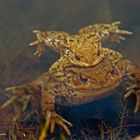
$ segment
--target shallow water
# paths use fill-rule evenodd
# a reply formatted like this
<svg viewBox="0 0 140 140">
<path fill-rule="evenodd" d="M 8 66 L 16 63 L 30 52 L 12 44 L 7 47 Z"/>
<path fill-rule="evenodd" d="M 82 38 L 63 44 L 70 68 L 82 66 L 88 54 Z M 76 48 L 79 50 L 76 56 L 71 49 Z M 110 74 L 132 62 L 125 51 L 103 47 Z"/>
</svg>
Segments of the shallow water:
<svg viewBox="0 0 140 140">
<path fill-rule="evenodd" d="M 114 43 L 105 43 L 104 47 L 112 48 L 121 52 L 125 57 L 130 59 L 140 66 L 140 47 L 139 43 L 140 29 L 140 1 L 138 0 L 13 0 L 0 0 L 0 89 L 1 95 L 0 100 L 4 100 L 6 98 L 3 94 L 3 89 L 9 86 L 22 83 L 27 82 L 34 78 L 42 72 L 47 70 L 59 56 L 55 53 L 49 49 L 41 58 L 34 58 L 33 53 L 35 51 L 33 48 L 29 48 L 28 44 L 36 38 L 32 33 L 32 30 L 39 29 L 43 31 L 48 30 L 59 30 L 66 31 L 72 33 L 76 33 L 78 29 L 84 26 L 89 24 L 100 23 L 109 23 L 113 21 L 121 21 L 122 23 L 121 27 L 128 30 L 133 32 L 133 36 L 126 36 L 126 41 L 124 41 L 120 44 Z"/>
</svg>

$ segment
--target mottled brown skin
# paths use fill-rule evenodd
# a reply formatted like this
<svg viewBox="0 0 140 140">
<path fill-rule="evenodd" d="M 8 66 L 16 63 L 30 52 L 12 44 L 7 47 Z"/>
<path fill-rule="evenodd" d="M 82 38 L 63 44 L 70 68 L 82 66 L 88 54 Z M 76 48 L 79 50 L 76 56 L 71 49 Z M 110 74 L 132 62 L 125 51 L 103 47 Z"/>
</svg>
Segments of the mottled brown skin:
<svg viewBox="0 0 140 140">
<path fill-rule="evenodd" d="M 112 67 L 112 65 L 109 59 L 104 59 L 101 63 L 96 66 L 89 68 L 81 68 L 75 67 L 66 69 L 67 78 L 64 82 L 60 82 L 54 78 L 51 74 L 47 72 L 43 74 L 35 80 L 27 84 L 15 87 L 7 88 L 6 91 L 14 94 L 14 96 L 5 103 L 3 104 L 2 108 L 7 107 L 15 101 L 25 96 L 31 95 L 30 99 L 34 105 L 36 111 L 41 98 L 41 105 L 43 114 L 46 122 L 40 136 L 39 140 L 44 140 L 49 132 L 53 133 L 55 128 L 56 124 L 62 127 L 66 132 L 66 133 L 70 135 L 70 131 L 68 127 L 73 125 L 71 123 L 64 119 L 54 111 L 54 103 L 57 102 L 58 104 L 69 105 L 74 105 L 83 104 L 87 102 L 90 102 L 96 99 L 99 99 L 104 96 L 107 96 L 109 91 L 115 90 L 115 88 L 122 82 L 124 76 L 126 75 L 132 79 L 132 81 L 127 89 L 129 91 L 125 95 L 125 99 L 132 94 L 135 94 L 137 98 L 136 109 L 135 107 L 135 112 L 139 110 L 140 108 L 140 70 L 136 67 L 131 62 L 127 60 L 123 60 L 116 64 L 116 67 Z M 34 99 L 38 99 L 37 104 Z M 61 97 L 56 100 L 54 99 L 57 97 Z"/>
<path fill-rule="evenodd" d="M 69 35 L 66 33 L 62 32 L 58 32 L 54 31 L 46 32 L 35 31 L 38 40 L 30 44 L 30 46 L 37 45 L 37 50 L 35 54 L 42 54 L 42 51 L 38 51 L 38 48 L 43 47 L 43 43 L 55 51 L 60 53 L 60 59 L 59 59 L 50 67 L 49 72 L 50 73 L 60 80 L 63 81 L 64 74 L 65 68 L 70 66 L 73 65 L 86 67 L 95 65 L 100 62 L 103 58 L 104 57 L 104 53 L 100 53 L 102 48 L 101 43 L 98 37 L 95 33 L 89 33 L 73 35 Z"/>
<path fill-rule="evenodd" d="M 117 26 L 121 23 L 119 22 L 114 22 L 110 24 L 96 24 L 82 28 L 79 32 L 78 34 L 74 35 L 69 34 L 65 32 L 53 31 L 44 32 L 38 31 L 37 30 L 33 31 L 36 35 L 38 40 L 31 43 L 30 42 L 30 46 L 37 46 L 37 49 L 35 53 L 36 56 L 41 56 L 43 52 L 45 49 L 45 45 L 48 45 L 47 46 L 55 51 L 60 53 L 60 59 L 59 59 L 53 64 L 49 70 L 49 72 L 53 75 L 59 80 L 63 81 L 64 79 L 64 72 L 66 67 L 70 67 L 74 65 L 76 66 L 85 67 L 89 67 L 97 65 L 101 61 L 107 56 L 110 54 L 112 58 L 117 60 L 121 58 L 123 56 L 122 55 L 115 51 L 109 49 L 103 48 L 101 44 L 102 40 L 103 40 L 110 37 L 114 35 L 118 35 L 117 39 L 120 40 L 123 38 L 119 35 L 131 34 L 131 32 L 123 30 L 119 30 Z M 107 36 L 104 34 L 107 33 Z"/>
<path fill-rule="evenodd" d="M 74 67 L 66 69 L 76 74 L 79 74 L 79 76 L 73 76 L 73 79 L 71 79 L 71 82 L 68 82 L 71 87 L 71 88 L 78 89 L 97 89 L 103 87 L 101 88 L 110 87 L 112 83 L 115 83 L 117 85 L 118 82 L 119 84 L 122 77 L 122 73 L 121 75 L 120 71 L 116 65 L 113 65 L 111 60 L 105 58 L 97 65 L 93 67 L 95 68 L 91 67 L 84 69 L 86 68 L 82 68 Z M 79 78 L 81 79 L 76 79 Z M 71 84 L 74 83 L 73 85 Z M 68 77 L 67 79 L 69 79 Z"/>
<path fill-rule="evenodd" d="M 67 48 L 72 49 L 76 56 L 77 52 L 75 49 L 79 43 L 79 39 L 83 38 L 83 36 L 89 35 L 91 36 L 92 34 L 92 39 L 103 41 L 104 39 L 108 39 L 109 38 L 114 42 L 120 42 L 121 40 L 125 40 L 125 38 L 120 35 L 130 35 L 133 33 L 126 30 L 120 30 L 118 26 L 121 24 L 119 21 L 108 24 L 95 24 L 91 25 L 81 28 L 78 32 L 78 34 L 74 35 L 70 34 L 66 32 L 58 31 L 51 31 L 43 32 L 38 30 L 34 30 L 33 33 L 35 33 L 37 37 L 37 40 L 29 44 L 29 46 L 37 46 L 37 49 L 34 55 L 40 57 L 43 53 L 45 49 L 45 45 L 57 52 L 60 52 L 58 53 L 63 54 L 64 49 Z M 87 38 L 86 41 L 87 43 Z M 113 39 L 114 37 L 114 41 Z M 83 45 L 82 46 L 83 48 Z"/>
</svg>

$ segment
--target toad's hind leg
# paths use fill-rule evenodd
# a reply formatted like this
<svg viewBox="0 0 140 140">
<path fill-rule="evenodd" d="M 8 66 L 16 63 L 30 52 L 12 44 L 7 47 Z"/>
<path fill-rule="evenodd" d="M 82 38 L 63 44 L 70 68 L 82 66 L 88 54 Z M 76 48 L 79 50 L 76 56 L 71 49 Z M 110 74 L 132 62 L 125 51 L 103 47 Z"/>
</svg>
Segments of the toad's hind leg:
<svg viewBox="0 0 140 140">
<path fill-rule="evenodd" d="M 126 99 L 133 94 L 134 95 L 136 96 L 136 103 L 134 112 L 136 112 L 140 111 L 140 81 L 137 81 L 135 78 L 134 80 L 131 84 L 131 85 L 126 88 L 127 89 L 127 93 L 125 94 L 124 99 Z"/>
<path fill-rule="evenodd" d="M 139 68 L 134 65 L 133 64 L 131 61 L 126 61 L 128 60 L 124 61 L 126 63 L 124 63 L 128 72 L 129 72 L 128 75 L 130 78 L 130 82 L 128 82 L 128 86 L 126 90 L 127 90 L 127 92 L 124 97 L 124 99 L 126 99 L 133 94 L 134 95 L 136 96 L 136 103 L 134 112 L 136 112 L 140 111 L 140 68 Z"/>
<path fill-rule="evenodd" d="M 65 132 L 69 135 L 71 135 L 70 132 L 69 128 L 67 128 L 72 126 L 72 124 L 63 118 L 55 112 L 54 107 L 54 99 L 53 94 L 52 96 L 49 92 L 49 90 L 45 89 L 42 93 L 41 102 L 43 114 L 45 118 L 45 120 L 46 120 L 43 128 L 40 135 L 39 140 L 45 140 L 46 136 L 47 138 L 48 132 L 48 130 L 51 134 L 52 132 L 53 134 L 55 127 L 56 124 L 63 128 Z"/>
</svg>

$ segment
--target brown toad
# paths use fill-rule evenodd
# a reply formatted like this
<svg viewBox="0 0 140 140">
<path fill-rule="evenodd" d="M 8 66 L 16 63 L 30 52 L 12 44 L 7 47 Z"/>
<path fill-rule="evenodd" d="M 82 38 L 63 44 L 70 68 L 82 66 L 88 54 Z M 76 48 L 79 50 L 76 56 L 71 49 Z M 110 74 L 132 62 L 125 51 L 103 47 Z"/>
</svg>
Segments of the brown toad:
<svg viewBox="0 0 140 140">
<path fill-rule="evenodd" d="M 81 68 L 75 67 L 66 69 L 65 72 L 69 76 L 62 82 L 56 80 L 48 71 L 35 80 L 29 83 L 15 87 L 11 87 L 6 89 L 6 91 L 14 94 L 13 97 L 3 104 L 2 109 L 8 106 L 15 101 L 25 96 L 31 96 L 30 99 L 34 105 L 36 111 L 40 103 L 43 114 L 46 121 L 43 129 L 40 136 L 39 140 L 45 140 L 45 138 L 49 132 L 53 133 L 56 125 L 61 126 L 66 132 L 66 133 L 70 135 L 70 131 L 68 127 L 73 125 L 71 123 L 64 119 L 54 111 L 54 103 L 56 102 L 63 105 L 77 105 L 82 104 L 93 101 L 96 99 L 100 99 L 103 96 L 107 96 L 107 93 L 113 90 L 119 85 L 120 85 L 123 79 L 123 76 L 127 76 L 130 80 L 128 84 L 127 92 L 125 95 L 125 99 L 132 94 L 136 94 L 137 100 L 135 110 L 136 113 L 140 108 L 140 69 L 134 66 L 133 63 L 128 60 L 122 60 L 112 67 L 112 64 L 109 59 L 105 59 L 99 64 L 90 68 Z"/>
</svg>

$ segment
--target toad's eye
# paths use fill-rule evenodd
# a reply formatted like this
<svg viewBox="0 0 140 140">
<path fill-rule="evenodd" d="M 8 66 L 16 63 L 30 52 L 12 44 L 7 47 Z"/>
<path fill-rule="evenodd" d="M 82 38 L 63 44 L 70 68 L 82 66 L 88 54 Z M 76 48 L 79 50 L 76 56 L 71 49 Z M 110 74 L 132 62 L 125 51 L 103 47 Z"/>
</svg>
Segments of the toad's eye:
<svg viewBox="0 0 140 140">
<path fill-rule="evenodd" d="M 74 40 L 72 39 L 68 39 L 69 42 L 74 42 Z"/>
<path fill-rule="evenodd" d="M 85 84 L 88 82 L 88 78 L 84 75 L 80 75 L 80 81 Z"/>
<path fill-rule="evenodd" d="M 81 58 L 80 57 L 75 55 L 75 59 L 79 61 L 80 61 Z"/>
</svg>

